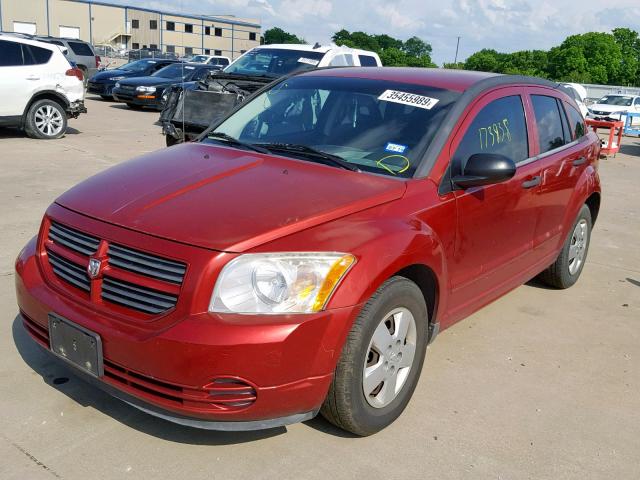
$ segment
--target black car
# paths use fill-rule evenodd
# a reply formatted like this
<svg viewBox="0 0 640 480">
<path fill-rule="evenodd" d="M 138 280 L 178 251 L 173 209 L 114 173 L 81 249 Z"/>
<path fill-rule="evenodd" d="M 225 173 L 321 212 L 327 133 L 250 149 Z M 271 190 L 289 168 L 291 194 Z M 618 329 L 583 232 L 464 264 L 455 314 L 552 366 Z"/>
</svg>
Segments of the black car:
<svg viewBox="0 0 640 480">
<path fill-rule="evenodd" d="M 174 63 L 163 68 L 149 76 L 142 76 L 120 80 L 113 89 L 113 95 L 116 100 L 127 104 L 130 108 L 137 109 L 144 107 L 151 107 L 162 110 L 164 90 L 173 85 L 203 80 L 211 73 L 219 68 L 215 65 L 192 63 Z"/>
<path fill-rule="evenodd" d="M 126 78 L 135 77 L 147 76 L 152 74 L 160 69 L 177 62 L 176 60 L 160 59 L 145 59 L 131 62 L 124 65 L 118 68 L 99 72 L 90 79 L 87 85 L 87 92 L 99 95 L 104 99 L 108 99 L 112 98 L 112 90 L 117 82 Z"/>
</svg>

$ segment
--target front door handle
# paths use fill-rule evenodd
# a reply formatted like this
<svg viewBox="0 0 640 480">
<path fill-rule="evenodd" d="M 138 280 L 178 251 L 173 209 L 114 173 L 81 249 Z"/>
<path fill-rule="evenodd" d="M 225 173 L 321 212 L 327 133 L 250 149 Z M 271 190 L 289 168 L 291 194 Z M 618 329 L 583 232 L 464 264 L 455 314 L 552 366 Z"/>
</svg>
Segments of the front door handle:
<svg viewBox="0 0 640 480">
<path fill-rule="evenodd" d="M 532 188 L 540 184 L 541 182 L 541 177 L 539 176 L 535 176 L 530 179 L 525 181 L 522 183 L 522 187 L 526 189 Z"/>
<path fill-rule="evenodd" d="M 573 161 L 573 166 L 579 166 L 585 163 L 586 163 L 586 157 L 583 156 Z"/>
</svg>

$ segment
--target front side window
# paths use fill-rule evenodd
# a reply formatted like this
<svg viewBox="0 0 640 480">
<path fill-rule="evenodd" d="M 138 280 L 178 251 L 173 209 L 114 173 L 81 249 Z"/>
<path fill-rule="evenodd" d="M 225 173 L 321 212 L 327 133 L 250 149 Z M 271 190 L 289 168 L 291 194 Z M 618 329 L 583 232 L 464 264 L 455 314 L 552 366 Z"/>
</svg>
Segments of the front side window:
<svg viewBox="0 0 640 480">
<path fill-rule="evenodd" d="M 453 156 L 453 167 L 455 174 L 463 172 L 467 161 L 473 154 L 489 153 L 502 155 L 510 159 L 516 164 L 523 161 L 529 157 L 527 131 L 523 105 L 520 95 L 512 95 L 495 100 L 485 106 L 476 116 L 464 135 Z"/>
<path fill-rule="evenodd" d="M 330 65 L 333 66 L 350 66 L 354 65 L 353 58 L 351 54 L 340 54 L 338 55 L 337 55 L 331 60 Z"/>
<path fill-rule="evenodd" d="M 241 57 L 224 70 L 227 73 L 231 73 L 247 75 L 266 76 L 277 77 L 296 72 L 315 69 L 325 54 L 321 52 L 266 48 L 258 48 L 250 51 L 245 55 Z"/>
<path fill-rule="evenodd" d="M 532 95 L 531 98 L 536 119 L 539 141 L 540 154 L 553 150 L 562 146 L 566 143 L 561 114 L 560 107 L 556 98 L 542 95 Z"/>
<path fill-rule="evenodd" d="M 287 79 L 251 100 L 217 127 L 213 133 L 223 133 L 245 142 L 273 149 L 274 154 L 296 157 L 295 153 L 284 151 L 277 145 L 288 144 L 306 147 L 336 156 L 363 171 L 409 179 L 413 175 L 425 151 L 452 105 L 459 97 L 459 93 L 439 88 L 389 81 L 355 78 L 301 76 Z M 215 142 L 215 137 L 203 140 Z"/>
<path fill-rule="evenodd" d="M 5 66 L 20 66 L 24 65 L 21 44 L 14 42 L 0 40 L 0 51 L 3 53 L 0 56 L 0 67 Z"/>
</svg>

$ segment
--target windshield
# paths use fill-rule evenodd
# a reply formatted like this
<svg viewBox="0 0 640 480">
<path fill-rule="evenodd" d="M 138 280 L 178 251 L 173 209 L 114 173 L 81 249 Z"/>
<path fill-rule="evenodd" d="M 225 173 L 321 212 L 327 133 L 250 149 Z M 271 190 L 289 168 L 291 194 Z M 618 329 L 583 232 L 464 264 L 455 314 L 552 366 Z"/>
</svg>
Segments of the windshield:
<svg viewBox="0 0 640 480">
<path fill-rule="evenodd" d="M 263 75 L 275 77 L 280 77 L 294 72 L 315 69 L 324 55 L 322 52 L 280 49 L 262 48 L 251 50 L 226 68 L 224 72 L 229 73 L 248 75 Z"/>
<path fill-rule="evenodd" d="M 600 104 L 610 105 L 617 106 L 632 106 L 633 97 L 625 96 L 619 96 L 606 96 L 602 98 L 597 102 Z"/>
<path fill-rule="evenodd" d="M 138 61 L 131 62 L 119 67 L 120 70 L 131 71 L 131 72 L 142 71 L 146 70 L 150 66 L 158 62 L 151 60 L 136 60 Z"/>
<path fill-rule="evenodd" d="M 150 76 L 159 77 L 173 79 L 177 80 L 186 78 L 195 70 L 194 66 L 185 65 L 181 63 L 174 63 L 162 68 Z"/>
<path fill-rule="evenodd" d="M 459 93 L 432 87 L 369 79 L 353 78 L 302 76 L 285 80 L 245 104 L 210 133 L 226 134 L 247 144 L 262 146 L 268 149 L 270 144 L 290 144 L 301 145 L 336 156 L 364 171 L 407 178 L 413 175 L 425 151 L 450 108 L 459 97 Z M 276 154 L 301 158 L 293 152 L 283 153 L 279 147 Z M 215 138 L 204 141 L 216 142 Z"/>
</svg>

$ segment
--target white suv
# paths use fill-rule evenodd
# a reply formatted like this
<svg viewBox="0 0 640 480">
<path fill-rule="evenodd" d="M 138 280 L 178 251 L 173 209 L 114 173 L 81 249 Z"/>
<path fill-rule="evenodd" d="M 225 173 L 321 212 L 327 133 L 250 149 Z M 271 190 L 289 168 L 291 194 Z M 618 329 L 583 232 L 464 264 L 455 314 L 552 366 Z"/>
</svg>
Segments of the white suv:
<svg viewBox="0 0 640 480">
<path fill-rule="evenodd" d="M 77 118 L 80 113 L 86 113 L 84 102 L 83 74 L 80 69 L 70 64 L 59 46 L 21 37 L 20 35 L 0 34 L 0 126 L 8 126 L 22 128 L 31 138 L 48 139 L 58 138 L 65 135 L 68 117 Z"/>
</svg>

